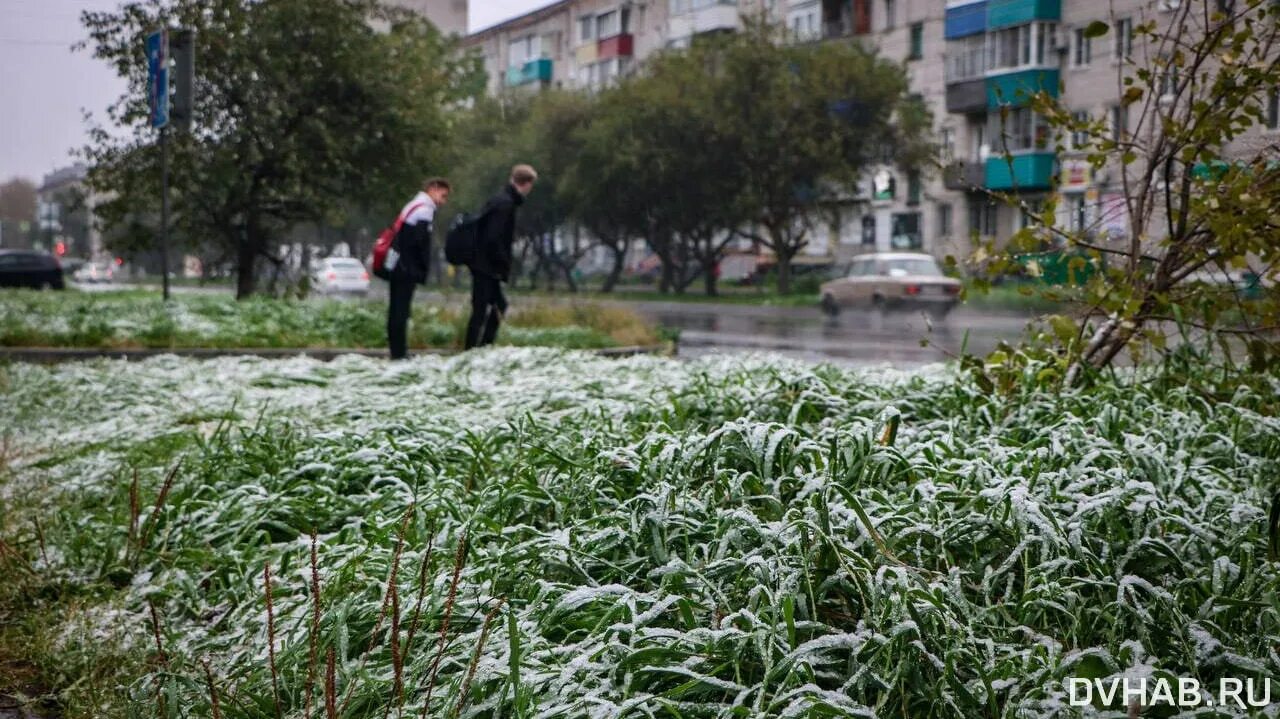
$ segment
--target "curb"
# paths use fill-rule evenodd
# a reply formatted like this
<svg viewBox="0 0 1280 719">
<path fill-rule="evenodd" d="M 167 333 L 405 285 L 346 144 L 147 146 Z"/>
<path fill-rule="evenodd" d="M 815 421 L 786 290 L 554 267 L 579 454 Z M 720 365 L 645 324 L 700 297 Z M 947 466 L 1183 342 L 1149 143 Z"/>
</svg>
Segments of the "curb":
<svg viewBox="0 0 1280 719">
<path fill-rule="evenodd" d="M 0 347 L 0 361 L 51 364 L 99 359 L 138 360 L 162 356 L 176 356 L 186 358 L 206 359 L 224 357 L 257 357 L 267 359 L 281 359 L 299 357 L 307 357 L 327 362 L 345 355 L 386 358 L 387 349 L 351 348 L 70 348 L 44 347 Z M 674 348 L 664 344 L 584 350 L 598 356 L 615 358 L 672 353 Z M 410 349 L 410 356 L 451 356 L 462 353 L 458 350 L 424 349 Z"/>
</svg>

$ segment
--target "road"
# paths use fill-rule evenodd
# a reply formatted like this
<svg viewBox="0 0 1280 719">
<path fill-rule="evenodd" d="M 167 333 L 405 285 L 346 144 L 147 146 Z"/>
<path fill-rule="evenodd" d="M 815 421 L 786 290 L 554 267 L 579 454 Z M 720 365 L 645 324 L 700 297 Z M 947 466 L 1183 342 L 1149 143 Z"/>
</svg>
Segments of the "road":
<svg viewBox="0 0 1280 719">
<path fill-rule="evenodd" d="M 727 303 L 590 299 L 591 303 L 632 308 L 658 324 L 680 330 L 679 356 L 693 357 L 716 353 L 771 352 L 803 359 L 854 365 L 889 363 L 897 365 L 918 365 L 947 359 L 965 349 L 974 353 L 988 353 L 1000 340 L 1017 340 L 1030 319 L 1030 314 L 983 312 L 961 307 L 943 321 L 929 321 L 921 313 L 899 312 L 844 311 L 836 318 L 825 317 L 817 307 L 779 307 Z M 458 292 L 448 297 L 436 292 L 418 293 L 415 302 L 465 304 L 466 295 Z M 176 294 L 217 294 L 229 292 L 226 288 L 173 287 Z M 381 283 L 375 283 L 371 296 L 376 299 L 386 294 Z M 528 299 L 515 294 L 511 301 L 515 308 Z M 574 302 L 572 295 L 561 295 L 557 301 Z M 112 290 L 128 286 L 112 284 Z M 84 289 L 108 289 L 106 285 Z"/>
<path fill-rule="evenodd" d="M 916 365 L 947 359 L 964 349 L 977 353 L 989 352 L 1000 340 L 1016 340 L 1030 319 L 1027 315 L 986 313 L 960 308 L 943 321 L 928 320 L 920 313 L 900 312 L 885 313 L 846 311 L 834 318 L 825 317 L 816 307 L 769 307 L 745 305 L 709 305 L 701 303 L 647 302 L 627 304 L 662 325 L 680 329 L 680 356 L 753 351 L 773 352 L 804 359 L 851 364 L 875 364 Z"/>
</svg>

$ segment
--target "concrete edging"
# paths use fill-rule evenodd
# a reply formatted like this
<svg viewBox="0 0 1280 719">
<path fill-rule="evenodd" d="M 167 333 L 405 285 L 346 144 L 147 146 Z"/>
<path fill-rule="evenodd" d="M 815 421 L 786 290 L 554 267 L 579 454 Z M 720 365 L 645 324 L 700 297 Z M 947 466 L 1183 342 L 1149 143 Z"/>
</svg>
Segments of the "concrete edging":
<svg viewBox="0 0 1280 719">
<path fill-rule="evenodd" d="M 137 360 L 169 355 L 187 358 L 205 359 L 223 357 L 257 357 L 267 359 L 280 359 L 298 357 L 307 357 L 327 362 L 344 355 L 358 355 L 368 357 L 387 357 L 387 349 L 351 348 L 70 348 L 48 347 L 0 347 L 0 360 L 41 364 L 53 364 L 98 359 Z M 625 357 L 663 354 L 669 350 L 668 344 L 657 344 L 584 350 L 603 357 Z M 409 356 L 450 356 L 460 354 L 460 350 L 423 349 L 411 350 Z"/>
</svg>

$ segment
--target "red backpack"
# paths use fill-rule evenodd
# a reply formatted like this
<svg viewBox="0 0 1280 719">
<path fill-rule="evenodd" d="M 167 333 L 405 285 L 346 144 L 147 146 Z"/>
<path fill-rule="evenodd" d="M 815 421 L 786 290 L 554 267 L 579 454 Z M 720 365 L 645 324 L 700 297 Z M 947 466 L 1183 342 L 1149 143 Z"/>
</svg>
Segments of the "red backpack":
<svg viewBox="0 0 1280 719">
<path fill-rule="evenodd" d="M 384 280 L 389 279 L 390 273 L 386 266 L 386 259 L 394 241 L 406 219 L 426 203 L 418 203 L 411 206 L 402 214 L 398 217 L 392 226 L 385 229 L 378 237 L 373 248 L 370 265 L 372 274 Z"/>
</svg>

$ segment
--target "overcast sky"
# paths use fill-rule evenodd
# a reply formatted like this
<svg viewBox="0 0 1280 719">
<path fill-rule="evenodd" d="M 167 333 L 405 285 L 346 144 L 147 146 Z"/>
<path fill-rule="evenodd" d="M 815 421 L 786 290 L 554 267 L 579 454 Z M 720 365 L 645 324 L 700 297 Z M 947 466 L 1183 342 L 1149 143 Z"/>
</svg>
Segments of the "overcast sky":
<svg viewBox="0 0 1280 719">
<path fill-rule="evenodd" d="M 86 138 L 85 112 L 102 119 L 106 108 L 124 91 L 124 85 L 103 62 L 94 60 L 87 51 L 73 52 L 70 46 L 86 35 L 78 20 L 81 10 L 110 10 L 120 6 L 120 0 L 0 0 L 0 183 L 18 175 L 39 183 L 46 173 L 75 161 L 70 150 L 82 146 Z M 552 0 L 471 0 L 470 29 L 480 29 L 550 3 Z"/>
</svg>

